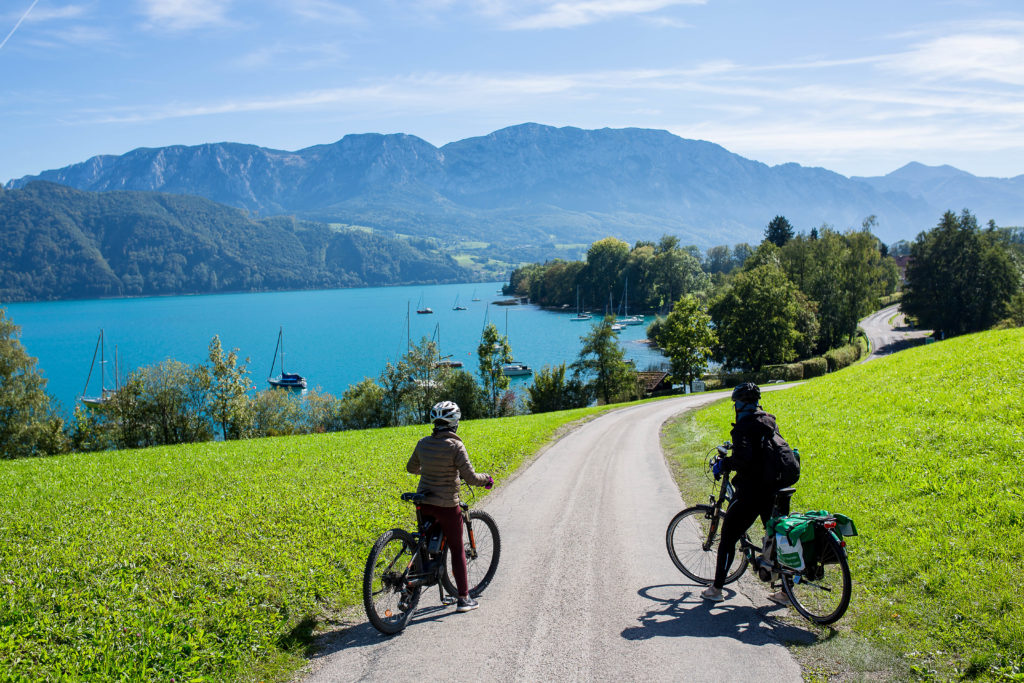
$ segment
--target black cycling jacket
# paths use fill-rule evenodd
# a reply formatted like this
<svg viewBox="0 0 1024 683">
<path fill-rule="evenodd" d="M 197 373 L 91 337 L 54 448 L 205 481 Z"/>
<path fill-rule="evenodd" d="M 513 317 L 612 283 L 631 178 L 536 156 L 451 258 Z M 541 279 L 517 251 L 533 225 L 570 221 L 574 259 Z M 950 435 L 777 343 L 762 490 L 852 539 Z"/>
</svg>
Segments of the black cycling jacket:
<svg viewBox="0 0 1024 683">
<path fill-rule="evenodd" d="M 743 416 L 732 426 L 731 437 L 733 445 L 732 455 L 725 459 L 725 466 L 735 473 L 731 481 L 738 495 L 766 495 L 774 492 L 777 488 L 775 481 L 775 469 L 764 447 L 765 439 L 770 439 L 777 427 L 775 417 L 759 407 L 756 411 Z"/>
</svg>

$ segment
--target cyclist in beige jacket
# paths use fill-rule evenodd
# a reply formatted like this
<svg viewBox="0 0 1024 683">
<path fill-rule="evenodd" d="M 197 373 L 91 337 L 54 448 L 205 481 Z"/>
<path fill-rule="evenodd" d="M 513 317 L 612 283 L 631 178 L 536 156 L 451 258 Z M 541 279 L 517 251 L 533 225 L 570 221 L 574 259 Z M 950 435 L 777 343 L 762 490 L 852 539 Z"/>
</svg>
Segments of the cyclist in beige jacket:
<svg viewBox="0 0 1024 683">
<path fill-rule="evenodd" d="M 417 491 L 426 495 L 420 507 L 424 514 L 435 518 L 441 526 L 451 553 L 453 574 L 458 592 L 457 612 L 467 612 L 477 608 L 480 604 L 469 595 L 466 560 L 462 538 L 463 521 L 459 504 L 460 478 L 469 484 L 490 489 L 493 485 L 493 478 L 486 474 L 475 472 L 461 438 L 455 434 L 462 414 L 457 404 L 449 400 L 434 404 L 430 415 L 434 428 L 432 433 L 418 442 L 407 464 L 407 472 L 421 475 Z"/>
</svg>

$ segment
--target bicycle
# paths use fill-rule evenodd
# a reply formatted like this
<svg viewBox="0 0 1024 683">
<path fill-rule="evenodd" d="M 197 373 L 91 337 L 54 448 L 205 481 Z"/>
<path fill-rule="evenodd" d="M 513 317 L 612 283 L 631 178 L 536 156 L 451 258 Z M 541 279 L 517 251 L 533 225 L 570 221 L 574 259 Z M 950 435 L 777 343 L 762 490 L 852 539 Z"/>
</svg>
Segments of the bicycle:
<svg viewBox="0 0 1024 683">
<path fill-rule="evenodd" d="M 746 532 L 740 539 L 740 548 L 727 570 L 725 584 L 732 583 L 739 579 L 750 565 L 756 567 L 759 578 L 773 587 L 779 582 L 797 612 L 811 622 L 823 625 L 834 623 L 843 616 L 849 605 L 852 585 L 845 543 L 835 532 L 836 520 L 827 517 L 814 522 L 817 553 L 801 571 L 780 563 L 776 557 L 774 536 L 766 535 L 760 547 L 752 542 Z M 734 491 L 727 471 L 722 474 L 718 496 L 710 495 L 708 504 L 687 507 L 672 518 L 666 532 L 666 545 L 673 563 L 685 575 L 701 585 L 711 585 L 714 580 L 719 541 L 718 531 L 728 513 L 728 503 L 733 499 Z M 772 513 L 773 518 L 789 512 L 789 504 L 795 488 L 783 488 L 777 492 Z M 705 465 L 707 476 L 718 458 L 724 458 L 732 443 L 726 442 L 717 448 Z"/>
<path fill-rule="evenodd" d="M 423 588 L 438 584 L 441 603 L 446 606 L 455 603 L 457 592 L 450 564 L 450 551 L 440 525 L 422 511 L 421 504 L 425 494 L 409 492 L 401 494 L 401 500 L 415 504 L 417 524 L 416 533 L 395 527 L 377 538 L 368 557 L 363 578 L 363 602 L 371 624 L 384 634 L 397 634 L 404 629 L 417 609 Z M 470 510 L 467 503 L 459 503 L 465 529 L 463 551 L 466 555 L 470 597 L 476 598 L 489 585 L 496 571 L 501 547 L 499 531 L 493 518 L 484 511 Z"/>
</svg>

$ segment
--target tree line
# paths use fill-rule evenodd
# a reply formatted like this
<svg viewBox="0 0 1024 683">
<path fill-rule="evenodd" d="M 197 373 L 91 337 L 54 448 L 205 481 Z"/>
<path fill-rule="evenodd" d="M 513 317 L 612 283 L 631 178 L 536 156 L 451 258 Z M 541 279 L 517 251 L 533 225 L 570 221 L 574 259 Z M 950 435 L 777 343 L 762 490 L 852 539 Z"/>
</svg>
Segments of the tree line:
<svg viewBox="0 0 1024 683">
<path fill-rule="evenodd" d="M 430 406 L 442 399 L 457 401 L 466 420 L 632 400 L 643 395 L 636 370 L 626 360 L 610 315 L 604 316 L 582 337 L 576 361 L 539 370 L 522 398 L 511 392 L 502 367 L 513 359 L 508 340 L 492 323 L 480 335 L 477 375 L 443 364 L 436 342 L 424 338 L 373 378 L 365 378 L 338 397 L 316 390 L 301 398 L 281 390 L 254 391 L 247 367 L 234 350 L 226 351 L 217 336 L 211 340 L 206 364 L 190 365 L 170 359 L 135 370 L 100 412 L 78 408 L 69 424 L 51 408 L 44 381 L 18 339 L 18 328 L 0 308 L 0 457 L 6 458 L 81 450 L 131 448 L 223 438 L 234 439 L 428 423 Z M 861 229 L 841 233 L 826 225 L 799 234 L 779 215 L 766 228 L 764 241 L 758 246 L 714 247 L 702 255 L 669 236 L 656 243 L 638 242 L 633 248 L 611 237 L 591 245 L 586 262 L 549 262 L 516 269 L 508 288 L 559 306 L 578 289 L 605 294 L 628 280 L 631 303 L 635 277 L 639 305 L 666 311 L 647 330 L 669 359 L 673 382 L 685 385 L 702 376 L 713 358 L 729 369 L 754 370 L 803 358 L 824 373 L 824 357 L 855 338 L 857 322 L 902 284 L 891 251 L 872 235 L 873 218 L 866 219 Z M 902 288 L 902 310 L 944 337 L 1001 326 L 1024 326 L 1024 230 L 980 226 L 967 209 L 960 215 L 948 211 L 934 229 L 920 233 L 907 249 L 909 259 Z"/>
<path fill-rule="evenodd" d="M 429 423 L 429 408 L 441 399 L 458 402 L 465 420 L 585 406 L 597 399 L 607 402 L 633 399 L 642 394 L 632 367 L 626 362 L 609 317 L 581 339 L 583 346 L 568 378 L 565 365 L 541 370 L 522 398 L 509 390 L 510 381 L 502 370 L 513 358 L 508 339 L 491 323 L 484 329 L 478 349 L 478 375 L 444 364 L 436 341 L 423 338 L 394 363 L 388 362 L 376 378 L 364 378 L 337 397 L 315 389 L 302 396 L 278 389 L 254 391 L 247 360 L 239 359 L 237 349 L 226 351 L 217 335 L 210 340 L 206 363 L 190 364 L 171 359 L 132 370 L 124 383 L 98 407 L 77 406 L 69 423 L 53 409 L 42 378 L 19 340 L 19 328 L 0 310 L 0 459 L 67 452 L 133 448 L 223 439 L 228 440 Z"/>
</svg>

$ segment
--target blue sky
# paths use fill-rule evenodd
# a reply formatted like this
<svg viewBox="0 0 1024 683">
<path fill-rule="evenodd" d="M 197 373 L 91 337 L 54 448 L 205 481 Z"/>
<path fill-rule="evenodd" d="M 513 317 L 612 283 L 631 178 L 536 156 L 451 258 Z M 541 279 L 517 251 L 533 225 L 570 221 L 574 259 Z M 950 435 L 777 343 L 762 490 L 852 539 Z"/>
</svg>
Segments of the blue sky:
<svg viewBox="0 0 1024 683">
<path fill-rule="evenodd" d="M 815 0 L 444 0 L 343 2 L 336 0 L 0 0 L 0 182 L 104 154 L 121 154 L 139 147 L 231 141 L 289 150 L 335 141 L 352 132 L 410 133 L 437 145 L 529 121 L 558 126 L 656 128 L 717 143 L 736 153 L 773 165 L 788 162 L 825 167 L 847 175 L 883 175 L 910 161 L 952 165 L 978 175 L 1004 177 L 1024 174 L 1024 4 L 1018 0 Z"/>
</svg>

